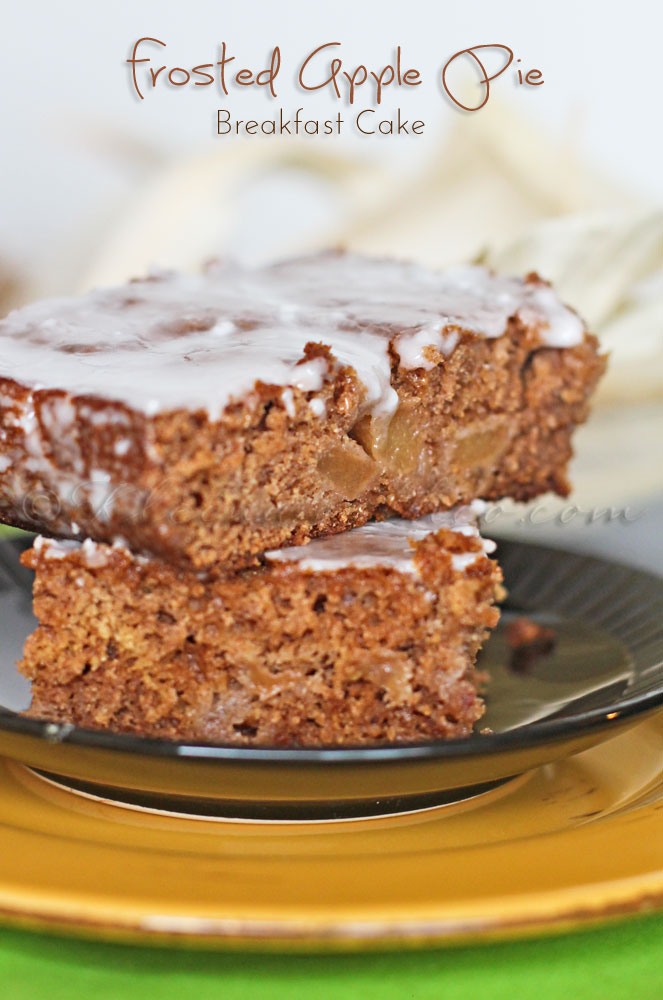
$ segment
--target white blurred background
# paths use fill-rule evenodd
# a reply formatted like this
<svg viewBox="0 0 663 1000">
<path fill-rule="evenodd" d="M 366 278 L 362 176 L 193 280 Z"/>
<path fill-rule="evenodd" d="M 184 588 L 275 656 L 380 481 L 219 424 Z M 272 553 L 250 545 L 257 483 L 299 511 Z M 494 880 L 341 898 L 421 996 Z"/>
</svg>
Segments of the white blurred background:
<svg viewBox="0 0 663 1000">
<path fill-rule="evenodd" d="M 214 135 L 216 107 L 229 106 L 235 118 L 264 117 L 278 104 L 293 110 L 302 105 L 310 116 L 331 114 L 339 104 L 326 94 L 303 94 L 294 87 L 294 68 L 309 50 L 327 40 L 341 41 L 344 61 L 378 66 L 390 61 L 396 44 L 402 44 L 404 60 L 422 69 L 422 86 L 384 96 L 386 110 L 400 104 L 408 115 L 426 120 L 425 135 L 411 138 L 359 137 L 348 130 L 344 136 L 306 140 L 304 146 L 318 154 L 352 153 L 410 177 L 423 170 L 451 130 L 462 131 L 470 143 L 475 132 L 501 128 L 504 103 L 559 151 L 572 149 L 582 163 L 626 198 L 663 203 L 663 134 L 660 101 L 660 39 L 663 32 L 663 6 L 640 0 L 619 7 L 580 0 L 541 4 L 520 0 L 452 2 L 343 0 L 324 6 L 303 0 L 254 0 L 250 5 L 201 0 L 176 5 L 157 0 L 118 0 L 104 5 L 83 0 L 3 2 L 2 7 L 0 132 L 4 154 L 0 159 L 0 251 L 12 266 L 30 275 L 40 268 L 39 284 L 58 286 L 71 281 L 84 260 L 95 259 L 99 240 L 160 166 L 244 145 L 259 146 L 257 137 L 246 141 Z M 254 88 L 238 89 L 223 101 L 215 88 L 159 88 L 141 102 L 132 97 L 125 60 L 134 39 L 151 34 L 167 42 L 166 63 L 186 66 L 215 59 L 219 42 L 226 39 L 238 65 L 263 66 L 274 43 L 281 47 L 283 61 L 276 102 Z M 447 57 L 464 46 L 497 41 L 510 45 L 523 63 L 539 67 L 546 81 L 540 88 L 515 87 L 511 72 L 494 84 L 494 98 L 482 112 L 470 117 L 454 111 L 440 93 L 439 72 Z M 585 196 L 588 208 L 603 201 L 590 190 L 557 193 L 557 198 Z M 534 162 L 530 183 L 548 188 L 550 179 L 536 176 L 542 165 Z M 567 187 L 578 183 L 571 170 L 557 181 Z M 243 251 L 249 240 L 232 232 Z M 274 148 L 279 140 L 267 139 L 261 145 Z"/>
<path fill-rule="evenodd" d="M 663 6 L 639 0 L 621 6 L 566 0 L 545 4 L 522 0 L 466 0 L 463 4 L 425 0 L 340 0 L 325 7 L 300 0 L 255 0 L 250 4 L 195 0 L 177 6 L 157 0 L 2 3 L 0 134 L 0 311 L 38 295 L 66 293 L 121 280 L 155 265 L 193 268 L 212 254 L 231 254 L 252 262 L 332 245 L 415 258 L 433 265 L 479 259 L 502 271 L 540 270 L 586 318 L 612 355 L 594 418 L 578 439 L 575 501 L 581 505 L 647 500 L 663 491 L 663 134 L 660 100 L 660 40 L 663 35 Z M 401 44 L 404 64 L 421 70 L 422 86 L 384 93 L 384 118 L 401 106 L 404 116 L 427 122 L 423 136 L 359 136 L 349 126 L 352 110 L 326 92 L 304 94 L 294 86 L 295 70 L 309 51 L 326 41 L 340 41 L 344 65 L 380 68 Z M 126 59 L 135 40 L 144 34 L 164 40 L 167 66 L 213 62 L 224 39 L 239 64 L 263 69 L 275 43 L 283 53 L 277 101 L 256 88 L 235 88 L 227 99 L 214 87 L 159 87 L 140 102 L 131 89 Z M 546 83 L 536 88 L 517 87 L 509 70 L 493 86 L 490 102 L 480 113 L 462 114 L 441 95 L 440 68 L 462 47 L 492 42 L 508 44 L 525 67 L 539 67 Z M 303 107 L 305 117 L 328 118 L 341 109 L 347 125 L 344 136 L 248 139 L 216 136 L 216 109 L 229 108 L 232 118 L 264 118 Z M 354 111 L 371 104 L 368 94 L 359 98 Z"/>
</svg>

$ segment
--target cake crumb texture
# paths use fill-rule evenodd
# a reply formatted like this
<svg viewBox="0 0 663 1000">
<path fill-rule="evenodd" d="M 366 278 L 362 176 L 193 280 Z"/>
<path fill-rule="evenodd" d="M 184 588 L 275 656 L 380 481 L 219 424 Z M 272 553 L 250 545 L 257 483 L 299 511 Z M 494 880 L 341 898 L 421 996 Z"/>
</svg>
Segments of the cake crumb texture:
<svg viewBox="0 0 663 1000">
<path fill-rule="evenodd" d="M 36 570 L 33 605 L 40 624 L 26 644 L 21 669 L 32 681 L 30 716 L 92 728 L 168 739 L 237 744 L 290 745 L 343 745 L 465 737 L 484 712 L 474 665 L 477 651 L 499 616 L 494 603 L 502 580 L 497 564 L 486 556 L 479 537 L 441 529 L 416 544 L 414 573 L 376 565 L 313 573 L 290 562 L 274 562 L 205 579 L 161 562 L 134 556 L 124 548 L 93 544 L 49 551 L 50 542 L 43 542 L 22 556 L 26 565 Z"/>
</svg>

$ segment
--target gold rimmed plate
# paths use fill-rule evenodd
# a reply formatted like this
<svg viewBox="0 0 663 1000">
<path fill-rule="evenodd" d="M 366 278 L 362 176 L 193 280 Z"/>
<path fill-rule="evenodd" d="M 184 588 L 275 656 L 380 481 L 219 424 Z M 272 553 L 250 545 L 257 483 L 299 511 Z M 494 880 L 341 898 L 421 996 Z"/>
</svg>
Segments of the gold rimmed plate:
<svg viewBox="0 0 663 1000">
<path fill-rule="evenodd" d="M 464 801 L 397 816 L 318 822 L 262 822 L 185 816 L 119 804 L 68 790 L 13 761 L 0 760 L 0 920 L 27 928 L 153 944 L 284 950 L 366 949 L 460 942 L 536 934 L 572 928 L 663 906 L 663 717 L 660 713 L 592 749 L 541 768 Z"/>
<path fill-rule="evenodd" d="M 22 542 L 11 540 L 0 545 L 0 705 L 0 755 L 26 765 L 82 794 L 123 801 L 138 807 L 184 814 L 302 821 L 387 814 L 424 808 L 485 793 L 514 776 L 584 750 L 627 729 L 663 703 L 663 580 L 601 560 L 516 542 L 501 542 L 498 553 L 510 596 L 503 620 L 522 612 L 552 627 L 556 638 L 552 649 L 528 660 L 514 659 L 501 626 L 486 645 L 480 665 L 490 673 L 482 730 L 463 740 L 374 747 L 283 748 L 194 745 L 90 731 L 24 718 L 17 709 L 24 707 L 28 695 L 13 666 L 22 642 L 34 625 L 30 610 L 30 577 L 17 560 Z"/>
</svg>

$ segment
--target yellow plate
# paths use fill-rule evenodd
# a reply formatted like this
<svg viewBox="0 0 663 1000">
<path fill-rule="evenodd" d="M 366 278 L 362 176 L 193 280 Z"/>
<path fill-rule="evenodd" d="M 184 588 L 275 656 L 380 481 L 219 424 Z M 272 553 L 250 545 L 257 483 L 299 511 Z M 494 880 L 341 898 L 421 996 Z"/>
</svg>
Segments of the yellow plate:
<svg viewBox="0 0 663 1000">
<path fill-rule="evenodd" d="M 277 948 L 360 948 L 424 942 L 444 943 L 483 937 L 538 933 L 634 912 L 663 902 L 663 715 L 658 714 L 598 747 L 542 768 L 468 801 L 399 816 L 322 822 L 260 822 L 186 817 L 115 804 L 57 786 L 13 761 L 0 760 L 0 911 L 7 922 L 109 938 Z"/>
</svg>

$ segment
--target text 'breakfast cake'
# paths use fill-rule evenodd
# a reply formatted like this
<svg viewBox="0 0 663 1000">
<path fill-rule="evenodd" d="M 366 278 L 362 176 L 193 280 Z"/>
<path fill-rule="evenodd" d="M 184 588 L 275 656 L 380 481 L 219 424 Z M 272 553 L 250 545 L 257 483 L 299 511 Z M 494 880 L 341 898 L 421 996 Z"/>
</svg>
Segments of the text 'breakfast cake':
<svg viewBox="0 0 663 1000">
<path fill-rule="evenodd" d="M 394 514 L 411 519 L 481 497 L 526 499 L 551 489 L 566 493 L 572 431 L 586 416 L 589 397 L 604 366 L 596 341 L 547 284 L 533 276 L 523 280 L 499 277 L 475 266 L 438 272 L 396 261 L 330 253 L 258 269 L 216 263 L 199 275 L 163 273 L 113 289 L 26 306 L 0 321 L 0 517 L 15 525 L 59 536 L 113 542 L 119 535 L 134 552 L 150 554 L 181 567 L 206 571 L 251 565 L 264 550 L 293 545 Z"/>
<path fill-rule="evenodd" d="M 473 666 L 477 651 L 499 615 L 493 603 L 499 594 L 501 574 L 477 531 L 474 510 L 461 508 L 408 522 L 395 519 L 366 525 L 343 534 L 265 554 L 261 565 L 206 577 L 131 553 L 126 547 L 39 539 L 23 561 L 35 571 L 35 611 L 41 624 L 27 642 L 21 668 L 33 683 L 31 715 L 83 726 L 173 739 L 270 744 L 342 744 L 448 738 L 467 735 L 484 710 Z"/>
</svg>

